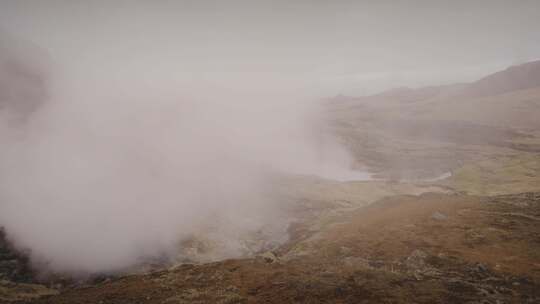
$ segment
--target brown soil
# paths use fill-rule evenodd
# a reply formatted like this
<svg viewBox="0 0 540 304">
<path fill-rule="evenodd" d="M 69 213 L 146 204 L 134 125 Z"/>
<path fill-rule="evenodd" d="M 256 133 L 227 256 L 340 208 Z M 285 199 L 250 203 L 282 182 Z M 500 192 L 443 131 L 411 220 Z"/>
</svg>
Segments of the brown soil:
<svg viewBox="0 0 540 304">
<path fill-rule="evenodd" d="M 432 193 L 418 196 L 395 196 L 350 213 L 343 221 L 330 226 L 317 233 L 303 233 L 298 229 L 293 241 L 271 254 L 252 259 L 232 260 L 200 265 L 183 265 L 176 268 L 144 275 L 127 276 L 91 286 L 69 289 L 56 296 L 42 298 L 31 303 L 303 303 L 538 303 L 540 297 L 540 193 L 528 193 L 491 197 L 437 194 Z"/>
</svg>

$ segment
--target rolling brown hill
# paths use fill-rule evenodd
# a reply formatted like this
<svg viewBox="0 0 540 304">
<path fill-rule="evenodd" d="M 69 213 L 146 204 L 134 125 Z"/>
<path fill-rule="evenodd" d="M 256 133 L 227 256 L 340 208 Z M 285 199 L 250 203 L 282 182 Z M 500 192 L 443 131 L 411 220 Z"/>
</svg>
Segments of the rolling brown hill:
<svg viewBox="0 0 540 304">
<path fill-rule="evenodd" d="M 476 81 L 469 83 L 463 83 L 415 88 L 404 87 L 396 88 L 372 95 L 359 97 L 352 97 L 340 96 L 335 98 L 335 101 L 354 103 L 355 102 L 372 104 L 388 102 L 400 102 L 405 103 L 416 102 L 439 98 L 467 98 L 491 96 L 515 91 L 531 89 L 536 87 L 540 87 L 540 60 L 525 63 L 509 67 L 506 69 L 486 76 Z"/>
<path fill-rule="evenodd" d="M 510 67 L 502 71 L 497 72 L 472 83 L 465 87 L 462 93 L 464 96 L 471 97 L 490 96 L 514 91 L 530 89 L 540 86 L 540 60 L 538 61 L 534 61 Z"/>
</svg>

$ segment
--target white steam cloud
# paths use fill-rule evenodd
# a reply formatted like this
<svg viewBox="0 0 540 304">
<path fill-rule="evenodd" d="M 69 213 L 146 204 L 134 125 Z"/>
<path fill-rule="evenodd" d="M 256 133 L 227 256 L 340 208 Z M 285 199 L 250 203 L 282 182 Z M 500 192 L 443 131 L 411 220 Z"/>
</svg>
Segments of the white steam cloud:
<svg viewBox="0 0 540 304">
<path fill-rule="evenodd" d="M 343 177 L 351 161 L 347 154 L 325 130 L 324 116 L 318 103 L 304 101 L 289 94 L 279 94 L 272 90 L 235 93 L 201 85 L 197 91 L 183 87 L 183 83 L 167 77 L 168 70 L 152 70 L 153 77 L 118 72 L 123 65 L 102 65 L 98 73 L 74 73 L 35 62 L 43 62 L 4 46 L 0 55 L 0 145 L 0 224 L 19 248 L 30 248 L 32 260 L 45 262 L 54 271 L 109 271 L 132 265 L 143 257 L 175 252 L 184 238 L 203 233 L 215 225 L 228 248 L 223 257 L 241 254 L 238 243 L 243 233 L 265 229 L 278 233 L 286 228 L 286 215 L 268 193 L 267 179 L 275 174 L 315 174 L 328 177 Z M 258 80 L 245 78 L 247 88 Z"/>
</svg>

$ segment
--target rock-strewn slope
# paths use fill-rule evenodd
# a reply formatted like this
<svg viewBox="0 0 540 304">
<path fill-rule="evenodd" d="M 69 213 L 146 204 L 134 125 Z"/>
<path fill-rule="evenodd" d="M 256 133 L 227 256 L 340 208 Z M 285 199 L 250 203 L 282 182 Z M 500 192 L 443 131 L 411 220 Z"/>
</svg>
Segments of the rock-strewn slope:
<svg viewBox="0 0 540 304">
<path fill-rule="evenodd" d="M 176 268 L 141 276 L 128 276 L 93 286 L 69 290 L 57 296 L 43 298 L 34 303 L 298 303 L 539 303 L 540 294 L 540 192 L 488 197 L 439 194 L 425 194 L 418 196 L 395 196 L 351 213 L 346 220 L 326 227 L 318 233 L 298 229 L 291 242 L 273 253 L 252 259 L 234 260 L 198 265 L 183 265 Z"/>
<path fill-rule="evenodd" d="M 517 80 L 510 88 L 487 94 L 464 94 L 465 85 L 415 90 L 397 90 L 371 98 L 336 101 L 329 104 L 328 113 L 333 129 L 353 153 L 360 167 L 366 166 L 381 180 L 358 182 L 339 182 L 307 177 L 289 177 L 278 180 L 274 192 L 283 204 L 290 219 L 282 219 L 290 237 L 289 242 L 253 258 L 182 266 L 148 274 L 99 279 L 90 284 L 64 287 L 60 294 L 38 299 L 36 303 L 371 303 L 540 303 L 540 128 L 540 87 L 520 86 L 530 67 L 507 70 L 479 81 L 484 88 L 507 76 Z M 206 262 L 204 252 L 212 246 L 195 238 L 185 249 L 195 254 L 185 261 Z M 25 294 L 12 283 L 0 284 L 0 297 L 4 289 L 11 292 L 9 300 L 25 299 L 12 297 Z"/>
<path fill-rule="evenodd" d="M 29 265 L 29 261 L 25 255 L 15 251 L 5 238 L 4 230 L 0 229 L 0 303 L 22 300 L 27 300 L 36 298 L 42 296 L 46 296 L 56 294 L 57 292 L 42 285 L 35 284 L 34 274 Z"/>
</svg>

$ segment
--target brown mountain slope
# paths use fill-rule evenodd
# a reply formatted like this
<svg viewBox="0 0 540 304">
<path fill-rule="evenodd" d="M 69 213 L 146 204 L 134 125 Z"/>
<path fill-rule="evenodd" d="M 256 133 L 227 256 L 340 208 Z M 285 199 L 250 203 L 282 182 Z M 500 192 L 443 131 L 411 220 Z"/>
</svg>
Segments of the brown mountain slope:
<svg viewBox="0 0 540 304">
<path fill-rule="evenodd" d="M 487 76 L 479 80 L 468 85 L 463 91 L 463 95 L 470 97 L 489 96 L 520 90 L 528 89 L 540 86 L 540 60 L 509 67 L 509 68 Z"/>
<path fill-rule="evenodd" d="M 471 83 L 466 83 L 416 88 L 412 88 L 404 87 L 392 89 L 373 95 L 358 97 L 350 97 L 340 96 L 335 98 L 334 101 L 351 104 L 369 104 L 373 105 L 389 103 L 409 103 L 441 98 L 468 98 L 492 96 L 510 92 L 535 88 L 540 86 L 540 60 L 509 67 L 510 68 L 491 74 Z"/>
<path fill-rule="evenodd" d="M 227 303 L 536 303 L 540 300 L 540 229 L 540 196 L 537 192 L 524 194 L 489 197 L 481 197 L 458 195 L 426 194 L 419 196 L 395 196 L 351 213 L 318 233 L 311 232 L 293 236 L 294 241 L 275 252 L 258 258 L 242 260 L 232 260 L 200 265 L 183 265 L 173 269 L 140 276 L 129 276 L 96 285 L 68 290 L 59 295 L 40 299 L 34 303 Z"/>
</svg>

